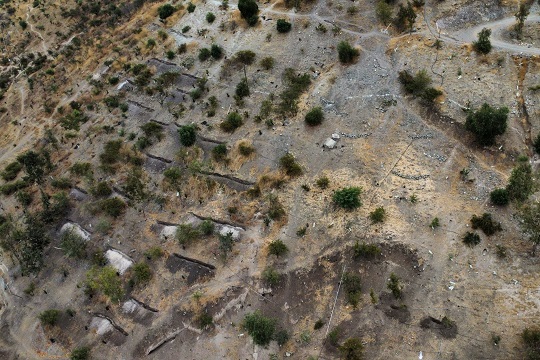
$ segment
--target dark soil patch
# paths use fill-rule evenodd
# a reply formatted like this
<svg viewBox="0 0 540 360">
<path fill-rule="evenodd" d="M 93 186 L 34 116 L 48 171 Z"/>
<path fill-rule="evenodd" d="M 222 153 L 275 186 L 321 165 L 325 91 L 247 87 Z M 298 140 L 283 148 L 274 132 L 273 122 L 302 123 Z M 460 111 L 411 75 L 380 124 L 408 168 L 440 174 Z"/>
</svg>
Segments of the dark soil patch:
<svg viewBox="0 0 540 360">
<path fill-rule="evenodd" d="M 167 258 L 166 263 L 166 268 L 171 272 L 175 274 L 180 271 L 186 274 L 181 276 L 186 279 L 188 286 L 196 282 L 204 280 L 205 278 L 214 277 L 214 271 L 207 266 L 201 264 L 196 262 L 192 261 L 172 255 Z"/>
<path fill-rule="evenodd" d="M 411 317 L 410 312 L 405 304 L 401 302 L 396 300 L 391 293 L 382 293 L 379 298 L 379 302 L 376 306 L 377 309 L 382 310 L 385 315 L 389 317 L 397 320 L 401 323 L 408 323 Z"/>
<path fill-rule="evenodd" d="M 429 316 L 421 321 L 420 324 L 421 328 L 426 329 L 430 329 L 434 331 L 440 335 L 444 338 L 449 339 L 456 338 L 458 331 L 457 326 L 455 322 L 445 317 L 441 320 Z"/>
</svg>

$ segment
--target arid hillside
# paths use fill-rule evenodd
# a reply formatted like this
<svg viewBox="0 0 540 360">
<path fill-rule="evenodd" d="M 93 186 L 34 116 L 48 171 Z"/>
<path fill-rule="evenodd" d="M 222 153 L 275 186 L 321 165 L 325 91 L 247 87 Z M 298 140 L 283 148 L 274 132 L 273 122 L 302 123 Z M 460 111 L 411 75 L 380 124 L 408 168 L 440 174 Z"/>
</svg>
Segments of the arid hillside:
<svg viewBox="0 0 540 360">
<path fill-rule="evenodd" d="M 540 141 L 540 3 L 511 1 L 424 0 L 229 1 L 20 1 L 0 0 L 0 327 L 0 359 L 285 359 L 537 359 L 540 355 L 540 259 L 535 249 L 540 241 L 540 206 L 537 200 Z"/>
</svg>

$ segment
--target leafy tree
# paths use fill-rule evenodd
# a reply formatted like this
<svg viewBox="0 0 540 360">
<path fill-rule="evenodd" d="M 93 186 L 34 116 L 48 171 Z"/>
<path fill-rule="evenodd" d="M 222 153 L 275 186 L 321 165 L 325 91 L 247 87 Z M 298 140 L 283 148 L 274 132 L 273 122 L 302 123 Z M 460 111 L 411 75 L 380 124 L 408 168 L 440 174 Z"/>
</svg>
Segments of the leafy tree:
<svg viewBox="0 0 540 360">
<path fill-rule="evenodd" d="M 512 171 L 508 184 L 506 188 L 508 195 L 509 199 L 520 202 L 524 201 L 533 193 L 534 189 L 534 184 L 532 176 L 532 168 L 530 164 L 526 161 L 520 161 L 516 167 Z"/>
<path fill-rule="evenodd" d="M 267 267 L 263 270 L 262 274 L 262 278 L 268 285 L 273 286 L 277 285 L 280 281 L 282 277 L 282 275 L 274 269 L 271 267 Z"/>
<path fill-rule="evenodd" d="M 277 22 L 276 28 L 278 32 L 282 33 L 286 33 L 290 31 L 292 26 L 292 24 L 283 19 L 278 19 Z"/>
<path fill-rule="evenodd" d="M 465 125 L 466 129 L 472 132 L 475 136 L 477 141 L 482 145 L 493 145 L 495 142 L 495 137 L 505 133 L 507 126 L 507 119 L 509 111 L 507 107 L 496 108 L 492 107 L 485 102 L 478 111 L 472 111 L 468 114 Z"/>
<path fill-rule="evenodd" d="M 253 51 L 249 50 L 242 50 L 235 53 L 233 60 L 234 61 L 238 63 L 240 63 L 244 65 L 250 65 L 254 62 L 256 55 Z"/>
<path fill-rule="evenodd" d="M 179 128 L 178 131 L 180 137 L 180 141 L 183 146 L 189 147 L 195 144 L 196 140 L 196 129 L 195 125 L 184 125 Z"/>
<path fill-rule="evenodd" d="M 44 175 L 45 171 L 46 160 L 42 154 L 30 150 L 22 154 L 17 157 L 17 161 L 22 164 L 23 168 L 27 175 L 26 174 L 25 180 L 29 182 L 36 183 L 41 183 Z"/>
<path fill-rule="evenodd" d="M 55 309 L 50 309 L 40 313 L 38 317 L 41 322 L 42 325 L 47 325 L 54 326 L 58 321 L 60 315 L 60 311 Z"/>
<path fill-rule="evenodd" d="M 525 2 L 521 2 L 519 6 L 518 12 L 515 15 L 515 16 L 517 23 L 516 23 L 514 28 L 516 32 L 517 38 L 520 39 L 522 38 L 523 32 L 524 23 L 530 11 L 530 6 Z"/>
<path fill-rule="evenodd" d="M 158 10 L 158 14 L 161 19 L 165 19 L 171 16 L 175 11 L 175 7 L 170 4 L 166 4 L 164 5 L 159 7 Z"/>
<path fill-rule="evenodd" d="M 473 41 L 473 46 L 477 52 L 481 53 L 482 54 L 487 54 L 491 51 L 492 47 L 490 39 L 491 31 L 491 30 L 487 28 L 483 28 L 478 35 L 478 40 L 474 42 Z"/>
<path fill-rule="evenodd" d="M 282 240 L 278 239 L 273 241 L 268 245 L 268 250 L 269 254 L 274 255 L 278 257 L 285 254 L 289 251 L 287 246 L 286 245 Z"/>
<path fill-rule="evenodd" d="M 362 189 L 359 187 L 348 187 L 334 192 L 333 197 L 333 202 L 338 206 L 344 209 L 348 210 L 352 210 L 357 208 L 361 206 L 362 204 L 359 197 L 361 193 Z"/>
<path fill-rule="evenodd" d="M 260 65 L 266 70 L 269 70 L 273 68 L 275 63 L 275 62 L 274 58 L 269 56 L 264 58 L 260 61 Z"/>
<path fill-rule="evenodd" d="M 338 56 L 341 63 L 349 63 L 353 62 L 355 58 L 359 55 L 359 51 L 353 47 L 347 42 L 346 41 L 342 41 L 338 44 L 337 48 L 338 52 Z"/>
<path fill-rule="evenodd" d="M 276 320 L 271 318 L 265 317 L 258 310 L 253 313 L 247 314 L 244 319 L 243 324 L 244 329 L 246 329 L 249 335 L 252 336 L 254 343 L 261 346 L 265 346 L 269 344 L 273 337 L 276 327 Z"/>
<path fill-rule="evenodd" d="M 417 16 L 411 3 L 407 0 L 407 7 L 400 3 L 397 15 L 394 21 L 395 26 L 401 31 L 407 30 L 411 33 Z"/>
<path fill-rule="evenodd" d="M 241 14 L 242 18 L 244 18 L 250 26 L 255 26 L 258 21 L 258 13 L 259 9 L 257 3 L 253 0 L 239 0 L 238 4 L 238 8 Z"/>
<path fill-rule="evenodd" d="M 312 126 L 320 125 L 323 121 L 324 119 L 324 114 L 321 107 L 315 107 L 310 110 L 305 116 L 305 121 L 307 125 Z"/>
<path fill-rule="evenodd" d="M 348 338 L 339 348 L 344 360 L 364 360 L 363 351 L 363 346 L 361 340 L 357 338 Z"/>
<path fill-rule="evenodd" d="M 87 286 L 92 290 L 99 291 L 110 298 L 111 302 L 118 303 L 123 298 L 124 292 L 121 280 L 117 274 L 117 271 L 111 266 L 100 267 L 94 266 L 89 271 L 87 274 Z"/>
<path fill-rule="evenodd" d="M 190 1 L 187 7 L 187 10 L 189 13 L 193 13 L 195 11 L 196 7 L 197 6 L 192 3 Z"/>
<path fill-rule="evenodd" d="M 90 358 L 90 348 L 88 347 L 81 347 L 76 349 L 75 349 L 71 352 L 70 359 L 71 360 L 89 360 Z"/>
<path fill-rule="evenodd" d="M 509 198 L 508 191 L 504 188 L 500 188 L 493 190 L 490 194 L 490 200 L 492 204 L 500 206 L 504 206 L 508 204 L 509 202 Z"/>
<path fill-rule="evenodd" d="M 392 16 L 392 8 L 386 1 L 382 0 L 381 0 L 377 2 L 376 7 L 376 13 L 378 20 L 382 22 L 384 25 L 388 25 L 390 23 Z"/>
</svg>

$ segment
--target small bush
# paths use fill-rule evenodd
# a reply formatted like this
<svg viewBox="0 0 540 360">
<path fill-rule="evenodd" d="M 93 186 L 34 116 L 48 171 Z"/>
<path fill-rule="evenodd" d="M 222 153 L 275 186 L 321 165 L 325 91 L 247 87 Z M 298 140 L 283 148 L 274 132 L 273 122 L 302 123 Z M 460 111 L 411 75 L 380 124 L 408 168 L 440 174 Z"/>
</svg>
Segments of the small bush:
<svg viewBox="0 0 540 360">
<path fill-rule="evenodd" d="M 211 150 L 212 157 L 215 161 L 220 162 L 226 161 L 227 153 L 228 155 L 228 150 L 226 144 L 220 144 L 215 147 Z"/>
<path fill-rule="evenodd" d="M 176 237 L 180 244 L 183 245 L 188 245 L 190 244 L 201 237 L 201 233 L 199 229 L 190 224 L 182 224 L 178 226 L 176 233 Z"/>
<path fill-rule="evenodd" d="M 359 51 L 353 47 L 347 42 L 346 41 L 342 41 L 338 44 L 337 48 L 340 62 L 345 63 L 349 63 L 353 62 L 355 58 L 359 55 Z"/>
<path fill-rule="evenodd" d="M 282 255 L 284 255 L 289 251 L 287 246 L 286 245 L 282 240 L 278 239 L 273 241 L 268 245 L 268 250 L 270 255 L 275 255 L 278 257 Z"/>
<path fill-rule="evenodd" d="M 104 213 L 114 218 L 116 218 L 123 214 L 125 210 L 126 205 L 121 199 L 117 197 L 113 197 L 113 198 L 103 200 L 99 203 L 100 207 Z"/>
<path fill-rule="evenodd" d="M 134 264 L 132 269 L 133 275 L 132 280 L 135 285 L 139 285 L 144 284 L 149 282 L 152 276 L 152 272 L 148 264 L 144 262 L 140 262 L 136 264 Z"/>
<path fill-rule="evenodd" d="M 476 246 L 477 245 L 481 242 L 480 236 L 478 234 L 470 232 L 466 232 L 466 233 L 463 238 L 463 241 L 467 246 L 472 247 Z"/>
<path fill-rule="evenodd" d="M 187 7 L 187 11 L 190 13 L 193 13 L 195 11 L 196 7 L 193 3 L 190 2 Z"/>
<path fill-rule="evenodd" d="M 486 235 L 490 236 L 497 232 L 502 230 L 500 222 L 496 222 L 492 219 L 492 215 L 488 213 L 485 213 L 480 217 L 473 215 L 470 221 L 474 230 L 480 228 Z"/>
<path fill-rule="evenodd" d="M 526 328 L 522 334 L 522 339 L 525 345 L 526 355 L 528 360 L 536 360 L 540 359 L 540 329 L 535 328 L 531 329 L 532 328 Z"/>
<path fill-rule="evenodd" d="M 466 129 L 470 131 L 475 135 L 476 139 L 480 145 L 487 146 L 494 144 L 496 136 L 504 134 L 507 128 L 507 121 L 509 110 L 507 107 L 496 108 L 484 103 L 481 108 L 475 111 L 470 111 L 466 119 L 465 125 Z"/>
<path fill-rule="evenodd" d="M 363 344 L 359 338 L 348 338 L 339 348 L 340 351 L 344 359 L 351 360 L 364 360 L 363 351 Z"/>
<path fill-rule="evenodd" d="M 322 319 L 318 319 L 315 323 L 314 326 L 314 330 L 318 330 L 322 328 L 323 327 L 325 323 Z"/>
<path fill-rule="evenodd" d="M 429 226 L 433 229 L 435 229 L 439 227 L 440 227 L 440 221 L 438 217 L 434 217 Z"/>
<path fill-rule="evenodd" d="M 221 129 L 226 132 L 231 133 L 232 133 L 241 126 L 243 125 L 243 123 L 241 115 L 236 112 L 231 112 L 227 117 L 220 125 Z"/>
<path fill-rule="evenodd" d="M 210 51 L 211 55 L 212 58 L 217 60 L 223 57 L 223 48 L 220 46 L 216 44 L 212 44 L 211 47 Z"/>
<path fill-rule="evenodd" d="M 267 215 L 269 219 L 274 220 L 279 220 L 283 218 L 286 214 L 286 213 L 282 205 L 277 196 L 270 194 L 268 197 L 268 208 Z"/>
<path fill-rule="evenodd" d="M 240 99 L 241 99 L 250 95 L 250 92 L 248 83 L 246 78 L 243 78 L 237 85 L 235 91 L 236 96 Z"/>
<path fill-rule="evenodd" d="M 15 179 L 20 171 L 22 170 L 23 166 L 22 164 L 17 161 L 14 161 L 6 166 L 1 174 L 2 179 L 6 181 L 11 181 Z"/>
<path fill-rule="evenodd" d="M 329 180 L 328 177 L 324 176 L 320 178 L 316 181 L 317 186 L 322 189 L 324 189 L 328 188 L 329 184 Z"/>
<path fill-rule="evenodd" d="M 145 256 L 150 260 L 158 259 L 164 255 L 164 253 L 163 249 L 157 246 L 153 246 L 155 247 L 152 247 L 145 252 Z"/>
<path fill-rule="evenodd" d="M 338 206 L 344 209 L 349 210 L 353 210 L 361 206 L 362 204 L 359 197 L 362 191 L 361 187 L 348 187 L 334 192 L 333 197 L 333 202 Z"/>
<path fill-rule="evenodd" d="M 272 267 L 268 267 L 263 270 L 262 274 L 262 278 L 267 284 L 271 286 L 274 286 L 278 285 L 282 277 L 282 275 L 274 269 Z"/>
<path fill-rule="evenodd" d="M 53 326 L 58 322 L 60 314 L 60 311 L 55 309 L 50 309 L 40 313 L 38 317 L 41 322 L 42 325 L 46 325 Z"/>
<path fill-rule="evenodd" d="M 71 352 L 70 359 L 71 360 L 89 360 L 90 358 L 90 348 L 86 347 L 81 347 L 76 349 L 75 349 Z"/>
<path fill-rule="evenodd" d="M 359 302 L 361 293 L 361 280 L 359 276 L 351 273 L 345 273 L 343 280 L 344 288 L 346 295 L 347 301 L 356 308 Z"/>
<path fill-rule="evenodd" d="M 99 291 L 110 298 L 111 302 L 118 303 L 123 298 L 124 292 L 121 279 L 117 274 L 116 269 L 111 266 L 100 267 L 94 266 L 89 271 L 87 274 L 87 285 L 90 290 L 95 291 Z"/>
<path fill-rule="evenodd" d="M 93 173 L 92 168 L 92 164 L 91 164 L 87 162 L 75 162 L 70 169 L 70 172 L 75 175 L 79 176 L 92 177 Z"/>
<path fill-rule="evenodd" d="M 213 222 L 210 220 L 203 220 L 199 225 L 199 229 L 202 235 L 207 236 L 211 235 L 213 234 L 215 230 L 215 226 Z"/>
<path fill-rule="evenodd" d="M 71 180 L 65 177 L 60 177 L 62 178 L 56 178 L 51 181 L 51 185 L 56 188 L 61 189 L 67 189 L 71 187 Z"/>
<path fill-rule="evenodd" d="M 121 156 L 120 151 L 122 147 L 122 140 L 113 140 L 115 141 L 110 141 L 105 144 L 103 153 L 100 156 L 101 163 L 105 165 L 111 165 L 116 163 L 121 160 Z"/>
<path fill-rule="evenodd" d="M 206 19 L 208 23 L 212 23 L 214 22 L 216 17 L 212 12 L 208 12 L 206 15 Z"/>
<path fill-rule="evenodd" d="M 312 109 L 305 115 L 305 123 L 310 126 L 315 126 L 319 125 L 323 122 L 324 118 L 324 114 L 321 107 L 316 107 Z"/>
<path fill-rule="evenodd" d="M 386 217 L 386 212 L 384 208 L 383 207 L 379 207 L 374 210 L 375 211 L 370 212 L 369 216 L 370 220 L 374 223 L 380 223 L 384 221 Z"/>
<path fill-rule="evenodd" d="M 213 318 L 211 315 L 206 312 L 202 312 L 197 316 L 196 321 L 196 322 L 201 329 L 205 329 L 211 325 L 213 324 Z"/>
<path fill-rule="evenodd" d="M 207 60 L 211 57 L 211 50 L 207 48 L 201 48 L 199 51 L 198 57 L 199 61 L 203 62 Z"/>
<path fill-rule="evenodd" d="M 169 17 L 175 12 L 175 8 L 170 4 L 166 4 L 164 5 L 159 7 L 158 10 L 158 14 L 161 19 L 165 19 Z"/>
<path fill-rule="evenodd" d="M 329 342 L 332 346 L 338 346 L 339 342 L 339 339 L 341 335 L 341 332 L 339 328 L 338 327 L 334 327 L 328 334 L 327 338 Z"/>
<path fill-rule="evenodd" d="M 254 151 L 255 153 L 255 148 L 252 146 L 247 142 L 241 142 L 240 144 L 239 142 L 238 149 L 239 153 L 243 156 L 250 156 Z"/>
<path fill-rule="evenodd" d="M 389 280 L 387 284 L 387 287 L 392 293 L 395 299 L 401 299 L 402 297 L 402 286 L 401 286 L 399 277 L 395 274 L 391 272 Z"/>
<path fill-rule="evenodd" d="M 353 252 L 354 256 L 355 259 L 359 258 L 363 258 L 370 259 L 380 255 L 381 254 L 381 250 L 377 245 L 373 244 L 367 244 L 363 241 L 361 244 L 357 241 L 353 248 Z"/>
<path fill-rule="evenodd" d="M 524 161 L 520 161 L 518 165 L 513 169 L 506 189 L 507 190 L 509 199 L 516 201 L 521 202 L 525 201 L 534 191 L 534 184 L 532 176 L 532 167 L 528 162 Z"/>
<path fill-rule="evenodd" d="M 253 313 L 247 314 L 244 319 L 243 323 L 243 327 L 253 339 L 254 343 L 261 346 L 265 346 L 269 344 L 273 337 L 275 331 L 276 325 L 276 320 L 274 319 L 263 316 L 258 310 Z"/>
<path fill-rule="evenodd" d="M 84 238 L 83 238 L 73 231 L 65 231 L 62 235 L 60 245 L 63 251 L 66 256 L 75 258 L 82 259 L 86 257 L 86 242 Z"/>
<path fill-rule="evenodd" d="M 303 171 L 301 167 L 297 162 L 294 156 L 290 153 L 286 153 L 285 155 L 280 158 L 279 163 L 280 166 L 285 172 L 288 176 L 295 177 L 299 176 L 303 174 Z"/>
<path fill-rule="evenodd" d="M 101 181 L 103 182 L 98 182 L 94 188 L 92 190 L 93 195 L 99 197 L 106 197 L 112 194 L 113 191 L 106 181 Z"/>
<path fill-rule="evenodd" d="M 264 68 L 262 69 L 268 70 L 272 69 L 274 67 L 275 61 L 273 57 L 265 57 L 260 61 L 260 65 Z M 540 144 L 539 147 L 540 149 Z"/>
<path fill-rule="evenodd" d="M 478 35 L 478 40 L 474 42 L 473 41 L 473 46 L 477 52 L 481 53 L 482 54 L 487 54 L 491 51 L 492 47 L 490 40 L 491 30 L 487 28 L 483 28 Z"/>
<path fill-rule="evenodd" d="M 195 144 L 196 140 L 196 135 L 197 131 L 195 125 L 184 125 L 179 128 L 178 132 L 180 137 L 180 141 L 183 146 L 189 147 Z"/>
<path fill-rule="evenodd" d="M 4 195 L 10 195 L 16 192 L 29 186 L 29 185 L 26 181 L 22 180 L 11 183 L 8 183 L 0 186 L 0 193 Z"/>
<path fill-rule="evenodd" d="M 282 346 L 287 343 L 287 342 L 290 338 L 290 336 L 288 332 L 286 330 L 282 329 L 278 331 L 277 331 L 274 336 L 274 340 L 276 341 L 279 346 Z"/>
<path fill-rule="evenodd" d="M 292 24 L 283 19 L 278 19 L 277 21 L 276 28 L 279 33 L 286 33 L 290 31 L 292 26 Z"/>
</svg>

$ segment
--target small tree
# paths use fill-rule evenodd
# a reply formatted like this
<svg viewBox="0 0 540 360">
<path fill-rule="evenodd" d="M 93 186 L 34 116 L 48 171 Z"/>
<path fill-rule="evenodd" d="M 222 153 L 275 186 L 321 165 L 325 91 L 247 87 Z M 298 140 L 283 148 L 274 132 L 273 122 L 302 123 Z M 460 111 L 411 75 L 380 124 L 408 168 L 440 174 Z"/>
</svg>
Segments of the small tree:
<svg viewBox="0 0 540 360">
<path fill-rule="evenodd" d="M 348 210 L 352 210 L 357 208 L 362 205 L 359 196 L 363 190 L 359 187 L 348 187 L 334 192 L 333 197 L 333 202 L 338 206 L 344 209 Z"/>
<path fill-rule="evenodd" d="M 165 19 L 169 17 L 174 13 L 175 9 L 171 4 L 166 4 L 164 5 L 159 7 L 158 10 L 158 14 L 160 18 L 161 19 Z"/>
<path fill-rule="evenodd" d="M 521 202 L 525 201 L 534 191 L 534 184 L 532 176 L 532 168 L 528 161 L 519 161 L 518 165 L 513 169 L 506 189 L 510 200 Z"/>
<path fill-rule="evenodd" d="M 180 224 L 177 229 L 176 232 L 176 237 L 177 239 L 181 245 L 188 245 L 200 238 L 202 234 L 201 233 L 199 229 L 190 224 Z"/>
<path fill-rule="evenodd" d="M 341 41 L 338 45 L 337 47 L 339 59 L 341 63 L 349 63 L 353 62 L 355 58 L 359 55 L 359 50 L 358 50 L 351 46 L 348 42 L 344 41 Z"/>
<path fill-rule="evenodd" d="M 53 326 L 57 323 L 60 315 L 60 311 L 55 309 L 51 309 L 41 312 L 38 317 L 41 322 L 42 325 L 46 325 Z"/>
<path fill-rule="evenodd" d="M 290 31 L 292 26 L 292 24 L 283 19 L 278 19 L 277 22 L 276 28 L 278 32 L 282 33 L 286 33 Z"/>
<path fill-rule="evenodd" d="M 269 344 L 273 337 L 276 327 L 276 320 L 271 318 L 265 317 L 258 310 L 253 313 L 246 315 L 243 322 L 243 327 L 253 339 L 254 343 L 261 346 L 265 346 Z"/>
<path fill-rule="evenodd" d="M 225 119 L 221 124 L 220 122 L 220 126 L 222 130 L 229 133 L 233 133 L 236 129 L 243 125 L 242 116 L 236 112 L 232 112 L 227 115 L 226 121 Z"/>
<path fill-rule="evenodd" d="M 363 351 L 363 344 L 359 338 L 348 338 L 339 348 L 340 352 L 342 353 L 343 359 L 348 360 L 364 360 Z"/>
<path fill-rule="evenodd" d="M 180 141 L 183 146 L 189 147 L 195 144 L 196 140 L 196 129 L 195 125 L 184 125 L 179 128 L 178 131 L 180 137 Z"/>
<path fill-rule="evenodd" d="M 377 2 L 376 7 L 376 13 L 378 20 L 384 24 L 384 25 L 388 25 L 390 23 L 392 16 L 392 8 L 386 1 L 382 0 L 381 0 Z"/>
<path fill-rule="evenodd" d="M 523 31 L 524 23 L 528 15 L 529 15 L 530 9 L 529 5 L 525 2 L 521 2 L 519 6 L 518 12 L 515 15 L 516 21 L 517 21 L 514 27 L 514 28 L 516 32 L 517 39 L 521 39 L 523 34 Z"/>
<path fill-rule="evenodd" d="M 278 239 L 273 241 L 268 245 L 268 251 L 270 255 L 275 255 L 278 257 L 285 254 L 289 251 L 287 246 L 286 245 L 282 240 Z"/>
<path fill-rule="evenodd" d="M 495 142 L 495 137 L 505 133 L 507 126 L 507 119 L 509 111 L 507 107 L 496 108 L 492 107 L 485 102 L 478 111 L 472 111 L 468 114 L 465 125 L 466 129 L 472 132 L 475 136 L 477 141 L 482 145 L 493 145 Z"/>
<path fill-rule="evenodd" d="M 300 165 L 296 160 L 296 159 L 293 154 L 289 153 L 286 153 L 285 155 L 280 158 L 279 163 L 280 166 L 285 172 L 288 176 L 295 177 L 302 175 L 303 171 Z"/>
<path fill-rule="evenodd" d="M 239 0 L 238 4 L 238 8 L 242 16 L 250 26 L 255 26 L 258 21 L 258 13 L 259 9 L 257 3 L 253 0 Z"/>
<path fill-rule="evenodd" d="M 478 40 L 474 42 L 473 41 L 473 46 L 476 51 L 482 54 L 487 54 L 491 51 L 492 47 L 490 40 L 491 30 L 487 28 L 483 28 L 478 35 Z"/>
<path fill-rule="evenodd" d="M 503 206 L 507 205 L 509 201 L 509 197 L 508 192 L 505 188 L 500 188 L 493 190 L 490 194 L 490 200 L 492 204 L 499 206 Z"/>
<path fill-rule="evenodd" d="M 250 92 L 248 82 L 246 78 L 244 78 L 237 84 L 236 88 L 235 93 L 237 97 L 241 99 L 250 95 Z"/>
<path fill-rule="evenodd" d="M 320 125 L 323 122 L 324 118 L 324 114 L 321 107 L 316 107 L 312 109 L 305 115 L 305 121 L 307 125 L 312 126 Z"/>
<path fill-rule="evenodd" d="M 407 7 L 400 3 L 397 15 L 394 21 L 395 26 L 401 31 L 407 30 L 410 32 L 412 32 L 416 17 L 417 16 L 411 3 L 407 0 Z"/>
<path fill-rule="evenodd" d="M 206 19 L 208 23 L 212 23 L 214 22 L 216 17 L 212 12 L 208 12 L 206 15 Z"/>
<path fill-rule="evenodd" d="M 70 359 L 71 360 L 86 360 L 90 359 L 90 348 L 86 347 L 81 347 L 76 349 L 75 349 L 71 352 Z"/>
</svg>

